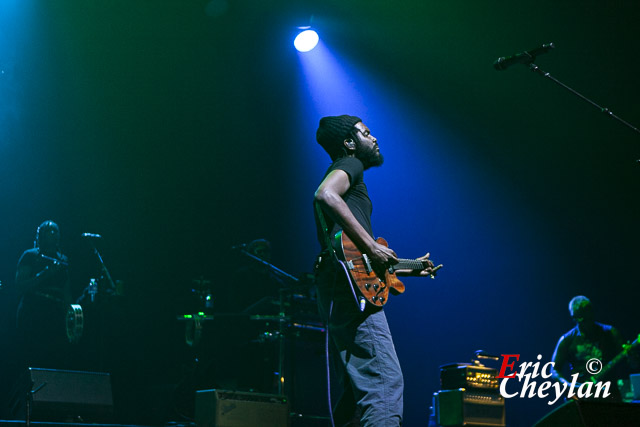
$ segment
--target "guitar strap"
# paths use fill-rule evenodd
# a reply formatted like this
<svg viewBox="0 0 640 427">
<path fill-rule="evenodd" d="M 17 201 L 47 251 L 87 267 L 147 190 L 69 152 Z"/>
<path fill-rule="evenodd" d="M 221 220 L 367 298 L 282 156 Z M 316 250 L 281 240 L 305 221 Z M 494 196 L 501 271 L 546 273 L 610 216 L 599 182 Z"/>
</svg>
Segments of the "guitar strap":
<svg viewBox="0 0 640 427">
<path fill-rule="evenodd" d="M 314 207 L 322 230 L 323 238 L 324 236 L 326 250 L 333 256 L 334 260 L 338 260 L 338 258 L 334 248 L 333 247 L 329 229 L 328 228 L 324 215 L 324 213 L 321 207 L 318 203 L 314 201 Z"/>
<path fill-rule="evenodd" d="M 363 312 L 365 308 L 364 299 L 358 297 L 356 290 L 356 286 L 344 262 L 340 260 L 333 246 L 332 241 L 324 215 L 324 213 L 320 205 L 314 201 L 314 205 L 319 222 L 323 232 L 323 236 L 325 240 L 326 251 L 328 252 L 336 264 L 338 264 L 344 272 L 350 286 L 354 300 L 359 311 Z"/>
</svg>

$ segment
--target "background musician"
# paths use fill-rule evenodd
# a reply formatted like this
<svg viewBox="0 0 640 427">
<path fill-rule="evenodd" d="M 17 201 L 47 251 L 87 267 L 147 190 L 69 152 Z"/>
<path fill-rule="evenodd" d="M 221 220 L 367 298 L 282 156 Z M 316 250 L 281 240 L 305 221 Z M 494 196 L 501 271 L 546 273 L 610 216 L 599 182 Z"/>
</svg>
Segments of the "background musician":
<svg viewBox="0 0 640 427">
<path fill-rule="evenodd" d="M 23 365 L 44 368 L 63 368 L 68 361 L 64 355 L 67 344 L 65 318 L 67 308 L 71 301 L 71 295 L 67 257 L 60 250 L 60 230 L 55 222 L 49 220 L 42 223 L 37 230 L 34 248 L 26 250 L 20 258 L 17 268 L 14 293 L 17 302 L 16 323 L 17 337 Z"/>
<path fill-rule="evenodd" d="M 579 373 L 578 382 L 582 383 L 590 380 L 591 375 L 587 371 L 587 365 L 588 361 L 595 358 L 602 362 L 603 366 L 607 364 L 623 350 L 623 338 L 615 327 L 595 321 L 593 307 L 590 300 L 584 296 L 575 296 L 569 303 L 569 312 L 576 326 L 559 338 L 552 359 L 554 363 L 553 377 L 563 383 L 571 384 L 571 375 Z M 620 400 L 620 394 L 615 380 L 624 376 L 628 376 L 628 372 L 624 375 L 629 366 L 623 363 L 616 367 L 607 375 L 603 377 L 602 381 L 612 380 L 610 391 L 614 400 Z M 634 356 L 631 352 L 631 365 L 636 365 Z"/>
</svg>

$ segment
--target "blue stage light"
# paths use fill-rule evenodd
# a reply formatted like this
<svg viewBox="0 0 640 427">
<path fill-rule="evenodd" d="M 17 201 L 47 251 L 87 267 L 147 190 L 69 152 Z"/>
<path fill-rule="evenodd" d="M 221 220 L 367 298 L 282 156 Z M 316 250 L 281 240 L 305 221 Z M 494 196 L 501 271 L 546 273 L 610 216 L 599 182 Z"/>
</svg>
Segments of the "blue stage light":
<svg viewBox="0 0 640 427">
<path fill-rule="evenodd" d="M 314 30 L 306 29 L 297 35 L 294 41 L 294 45 L 297 50 L 301 52 L 307 52 L 311 50 L 318 44 L 319 38 L 318 34 Z"/>
</svg>

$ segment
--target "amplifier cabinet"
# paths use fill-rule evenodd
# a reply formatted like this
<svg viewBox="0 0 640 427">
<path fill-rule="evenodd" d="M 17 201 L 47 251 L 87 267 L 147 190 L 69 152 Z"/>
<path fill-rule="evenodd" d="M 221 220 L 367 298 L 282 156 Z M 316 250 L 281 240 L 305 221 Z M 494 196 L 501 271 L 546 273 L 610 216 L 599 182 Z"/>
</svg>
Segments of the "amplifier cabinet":
<svg viewBox="0 0 640 427">
<path fill-rule="evenodd" d="M 24 417 L 25 412 L 26 396 L 30 389 L 39 389 L 32 397 L 31 416 L 32 420 L 53 421 L 64 421 L 80 417 L 86 421 L 107 421 L 113 416 L 113 403 L 110 374 L 106 373 L 33 368 L 29 368 L 14 390 L 13 402 L 14 416 Z"/>
<path fill-rule="evenodd" d="M 196 423 L 198 427 L 289 427 L 289 405 L 286 397 L 277 395 L 229 391 L 212 389 L 196 391 Z"/>
<path fill-rule="evenodd" d="M 501 394 L 471 390 L 471 391 L 462 388 L 455 390 L 447 390 L 434 393 L 433 404 L 435 411 L 437 424 L 441 426 L 484 426 L 505 427 L 505 401 Z"/>
</svg>

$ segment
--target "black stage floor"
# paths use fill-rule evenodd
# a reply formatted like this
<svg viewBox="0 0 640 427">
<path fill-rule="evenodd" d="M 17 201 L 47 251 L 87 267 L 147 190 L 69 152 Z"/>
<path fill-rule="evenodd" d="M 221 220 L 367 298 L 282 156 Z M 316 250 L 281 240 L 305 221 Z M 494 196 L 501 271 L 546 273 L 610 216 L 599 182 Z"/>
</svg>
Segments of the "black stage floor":
<svg viewBox="0 0 640 427">
<path fill-rule="evenodd" d="M 52 422 L 38 421 L 31 421 L 31 425 L 35 427 L 85 427 L 83 426 L 90 427 L 151 427 L 149 426 L 138 425 L 132 424 L 111 424 L 89 423 Z M 26 425 L 25 420 L 0 420 L 0 427 L 13 427 L 22 426 Z M 179 427 L 195 427 L 195 424 L 187 423 L 183 424 L 173 423 L 167 423 L 166 426 Z"/>
</svg>

